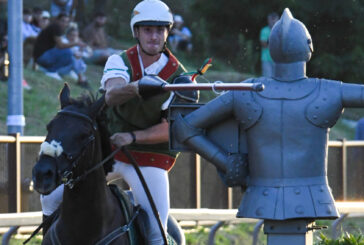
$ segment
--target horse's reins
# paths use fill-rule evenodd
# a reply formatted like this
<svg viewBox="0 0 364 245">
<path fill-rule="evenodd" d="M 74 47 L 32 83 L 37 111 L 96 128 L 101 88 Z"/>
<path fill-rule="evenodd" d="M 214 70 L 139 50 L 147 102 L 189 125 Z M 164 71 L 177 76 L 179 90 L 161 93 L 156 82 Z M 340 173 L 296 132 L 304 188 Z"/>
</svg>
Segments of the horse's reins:
<svg viewBox="0 0 364 245">
<path fill-rule="evenodd" d="M 126 146 L 122 146 L 121 149 L 127 157 L 131 162 L 143 186 L 145 192 L 147 196 L 149 201 L 152 208 L 153 213 L 156 219 L 162 236 L 164 241 L 165 245 L 168 245 L 166 234 L 164 231 L 164 229 L 157 209 L 154 201 L 147 184 L 137 163 L 133 156 L 130 153 Z"/>
<path fill-rule="evenodd" d="M 79 159 L 83 154 L 85 150 L 87 145 L 95 140 L 95 136 L 93 134 L 82 148 L 84 148 L 77 158 L 75 160 L 72 165 L 71 170 L 65 171 L 62 177 L 62 182 L 71 189 L 73 188 L 75 184 L 82 180 L 89 174 L 95 170 L 101 167 L 112 158 L 121 150 L 122 150 L 132 164 L 141 182 L 143 187 L 151 206 L 152 210 L 157 222 L 162 236 L 165 244 L 168 245 L 167 238 L 157 209 L 147 184 L 138 165 L 138 164 L 127 148 L 124 146 L 119 147 L 116 149 L 102 161 L 86 171 L 78 177 L 73 178 L 73 171 L 72 171 Z M 66 110 L 62 110 L 57 113 L 78 117 L 85 120 L 90 123 L 95 131 L 97 130 L 97 126 L 95 122 L 91 118 L 84 114 L 73 111 Z M 23 244 L 26 244 L 34 235 L 38 233 L 43 224 L 43 222 L 36 230 Z M 74 157 L 66 155 L 66 159 L 72 160 Z M 119 235 L 125 234 L 124 232 Z"/>
</svg>

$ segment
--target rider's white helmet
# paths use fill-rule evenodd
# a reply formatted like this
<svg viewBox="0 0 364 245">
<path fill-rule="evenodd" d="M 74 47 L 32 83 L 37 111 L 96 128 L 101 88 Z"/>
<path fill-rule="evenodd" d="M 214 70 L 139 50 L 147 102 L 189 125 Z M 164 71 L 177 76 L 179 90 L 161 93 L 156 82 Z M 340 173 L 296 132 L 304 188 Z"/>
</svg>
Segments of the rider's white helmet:
<svg viewBox="0 0 364 245">
<path fill-rule="evenodd" d="M 173 24 L 173 16 L 168 6 L 163 2 L 159 0 L 144 0 L 137 4 L 132 13 L 130 24 L 131 29 L 133 37 L 135 37 L 134 26 L 139 24 L 142 25 L 163 26 L 167 26 L 171 28 Z"/>
</svg>

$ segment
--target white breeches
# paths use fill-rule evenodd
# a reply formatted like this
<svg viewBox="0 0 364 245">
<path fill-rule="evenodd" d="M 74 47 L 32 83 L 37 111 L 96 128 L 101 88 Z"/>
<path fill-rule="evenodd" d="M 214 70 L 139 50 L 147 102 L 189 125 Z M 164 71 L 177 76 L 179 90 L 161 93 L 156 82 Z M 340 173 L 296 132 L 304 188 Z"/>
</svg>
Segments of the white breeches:
<svg viewBox="0 0 364 245">
<path fill-rule="evenodd" d="M 112 171 L 118 173 L 128 184 L 132 190 L 133 196 L 136 203 L 141 205 L 142 208 L 147 212 L 149 221 L 150 227 L 147 233 L 147 238 L 150 244 L 163 244 L 163 240 L 159 228 L 148 199 L 143 187 L 132 165 L 117 161 L 116 161 Z M 146 167 L 140 166 L 140 169 L 147 184 L 159 213 L 161 221 L 165 231 L 167 227 L 168 214 L 169 210 L 169 186 L 168 173 L 166 170 L 154 167 Z"/>
</svg>

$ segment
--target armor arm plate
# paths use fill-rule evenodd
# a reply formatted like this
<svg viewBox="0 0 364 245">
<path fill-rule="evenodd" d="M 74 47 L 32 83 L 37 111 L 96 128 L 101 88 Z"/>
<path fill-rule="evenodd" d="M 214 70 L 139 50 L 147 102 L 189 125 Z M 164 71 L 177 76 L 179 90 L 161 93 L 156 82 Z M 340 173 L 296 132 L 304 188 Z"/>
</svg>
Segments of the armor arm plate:
<svg viewBox="0 0 364 245">
<path fill-rule="evenodd" d="M 363 107 L 364 105 L 364 85 L 346 83 L 342 83 L 341 87 L 342 99 L 342 103 L 344 107 Z"/>
<path fill-rule="evenodd" d="M 193 150 L 212 163 L 222 172 L 226 172 L 226 165 L 228 158 L 228 154 L 220 147 L 215 144 L 205 136 L 204 129 L 225 119 L 232 115 L 233 111 L 233 94 L 229 92 L 220 96 L 194 111 L 186 115 L 184 118 L 178 117 L 175 122 L 172 129 L 176 135 L 176 139 L 180 142 L 189 145 Z"/>
<path fill-rule="evenodd" d="M 232 115 L 233 109 L 233 95 L 232 91 L 222 95 L 216 98 L 205 105 L 187 115 L 186 115 L 185 119 L 191 126 L 200 128 L 204 128 L 204 129 L 221 121 Z"/>
</svg>

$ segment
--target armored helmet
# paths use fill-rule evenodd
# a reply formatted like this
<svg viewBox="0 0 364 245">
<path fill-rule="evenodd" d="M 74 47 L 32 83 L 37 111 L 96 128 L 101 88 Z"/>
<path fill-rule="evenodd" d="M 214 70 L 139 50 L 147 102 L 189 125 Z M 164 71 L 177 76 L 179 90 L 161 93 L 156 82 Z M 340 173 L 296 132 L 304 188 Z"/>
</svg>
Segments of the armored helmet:
<svg viewBox="0 0 364 245">
<path fill-rule="evenodd" d="M 135 25 L 140 25 L 161 26 L 167 26 L 171 28 L 173 24 L 173 16 L 171 11 L 167 5 L 163 2 L 159 0 L 144 0 L 137 4 L 133 10 L 130 25 L 133 37 L 135 37 L 134 28 Z"/>
<path fill-rule="evenodd" d="M 277 63 L 282 63 L 307 62 L 310 60 L 313 50 L 313 46 L 311 37 L 305 25 L 300 21 L 294 18 L 288 8 L 286 8 L 283 13 L 279 21 L 273 26 L 269 39 L 269 49 L 272 59 Z"/>
</svg>

